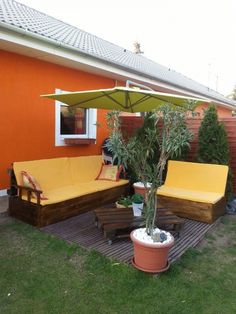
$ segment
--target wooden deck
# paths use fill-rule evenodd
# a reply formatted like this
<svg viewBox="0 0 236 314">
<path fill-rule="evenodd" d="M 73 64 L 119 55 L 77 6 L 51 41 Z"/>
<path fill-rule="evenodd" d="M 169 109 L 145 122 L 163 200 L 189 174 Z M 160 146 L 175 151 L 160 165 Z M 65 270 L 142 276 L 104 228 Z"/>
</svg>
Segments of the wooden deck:
<svg viewBox="0 0 236 314">
<path fill-rule="evenodd" d="M 91 211 L 51 225 L 41 228 L 42 231 L 56 236 L 70 243 L 76 243 L 85 248 L 95 250 L 108 257 L 118 261 L 130 264 L 133 253 L 133 248 L 132 243 L 129 238 L 119 239 L 115 240 L 110 246 L 106 240 L 105 240 L 101 231 L 94 225 L 94 213 Z M 177 234 L 173 233 L 175 237 L 175 244 L 169 254 L 169 261 L 172 262 L 178 258 L 188 249 L 197 245 L 202 240 L 206 233 L 218 223 L 218 220 L 212 224 L 208 224 L 191 220 L 185 219 L 185 225 L 178 239 Z"/>
</svg>

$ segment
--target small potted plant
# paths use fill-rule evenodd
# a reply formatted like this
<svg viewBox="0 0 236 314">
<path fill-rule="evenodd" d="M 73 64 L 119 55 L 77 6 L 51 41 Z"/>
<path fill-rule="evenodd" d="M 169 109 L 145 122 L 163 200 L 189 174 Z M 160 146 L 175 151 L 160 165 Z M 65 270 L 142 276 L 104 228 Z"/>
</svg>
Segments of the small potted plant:
<svg viewBox="0 0 236 314">
<path fill-rule="evenodd" d="M 117 200 L 116 205 L 116 207 L 119 208 L 132 208 L 132 201 L 130 196 L 125 196 L 127 197 L 122 196 Z"/>
<path fill-rule="evenodd" d="M 136 193 L 133 195 L 132 195 L 131 199 L 132 203 L 133 211 L 134 216 L 141 216 L 142 214 L 143 207 L 144 203 L 144 199 L 143 195 Z"/>
</svg>

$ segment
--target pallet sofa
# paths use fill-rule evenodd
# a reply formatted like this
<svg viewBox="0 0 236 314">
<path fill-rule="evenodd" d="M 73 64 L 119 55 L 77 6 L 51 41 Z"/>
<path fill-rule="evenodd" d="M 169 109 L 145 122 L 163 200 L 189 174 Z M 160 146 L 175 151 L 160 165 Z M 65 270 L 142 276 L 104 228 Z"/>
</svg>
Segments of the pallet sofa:
<svg viewBox="0 0 236 314">
<path fill-rule="evenodd" d="M 172 210 L 178 216 L 187 218 L 203 222 L 210 223 L 214 222 L 217 218 L 225 213 L 225 208 L 226 204 L 225 197 L 225 193 L 228 171 L 228 166 L 221 165 L 197 163 L 177 161 L 170 161 L 168 163 L 167 175 L 164 185 L 159 188 L 157 194 L 159 203 L 167 208 Z"/>
<path fill-rule="evenodd" d="M 13 170 L 16 183 L 17 194 L 9 196 L 9 214 L 14 217 L 33 225 L 39 227 L 45 226 L 68 218 L 115 201 L 122 195 L 127 194 L 129 185 L 128 180 L 120 179 L 119 181 L 101 180 L 96 180 L 102 165 L 102 156 L 80 156 L 82 157 L 44 159 L 31 161 L 17 162 L 13 163 Z M 42 200 L 40 196 L 42 192 L 22 185 L 22 171 L 25 171 L 35 178 L 39 184 L 43 193 L 47 199 Z M 11 190 L 15 190 L 13 186 Z"/>
</svg>

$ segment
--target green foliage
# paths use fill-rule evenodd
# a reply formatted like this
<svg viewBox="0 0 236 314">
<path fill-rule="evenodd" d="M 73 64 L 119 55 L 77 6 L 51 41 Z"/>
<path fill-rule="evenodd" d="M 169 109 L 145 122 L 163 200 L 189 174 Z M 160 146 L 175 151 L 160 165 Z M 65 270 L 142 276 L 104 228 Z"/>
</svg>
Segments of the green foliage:
<svg viewBox="0 0 236 314">
<path fill-rule="evenodd" d="M 144 198 L 141 194 L 137 193 L 133 194 L 131 198 L 132 202 L 136 204 L 140 204 L 144 202 Z"/>
<path fill-rule="evenodd" d="M 146 193 L 144 210 L 147 232 L 152 235 L 156 218 L 156 195 L 157 189 L 163 182 L 163 174 L 168 158 L 175 158 L 181 155 L 182 151 L 189 147 L 189 143 L 192 137 L 192 135 L 186 126 L 185 122 L 186 112 L 186 108 L 177 107 L 170 104 L 165 104 L 156 111 L 151 112 L 146 115 L 143 126 L 132 137 L 125 139 L 121 131 L 120 125 L 119 112 L 115 111 L 108 114 L 107 119 L 110 130 L 110 136 L 108 144 L 108 148 L 113 154 L 113 158 L 117 160 L 119 164 L 123 164 L 126 169 L 131 169 L 137 180 L 143 182 L 146 189 L 148 183 L 151 182 L 151 189 Z"/>
<path fill-rule="evenodd" d="M 117 161 L 119 166 L 121 163 L 129 173 L 131 172 L 135 181 L 152 182 L 156 179 L 162 181 L 154 183 L 158 186 L 161 185 L 163 180 L 162 176 L 158 177 L 157 172 L 161 169 L 157 168 L 157 164 L 163 163 L 163 157 L 166 161 L 168 158 L 177 159 L 181 159 L 181 156 L 189 149 L 190 145 L 189 143 L 193 136 L 187 128 L 185 123 L 186 113 L 185 109 L 176 107 L 170 104 L 166 104 L 159 108 L 159 110 L 147 113 L 144 119 L 144 124 L 138 129 L 137 129 L 134 135 L 128 139 L 125 139 L 120 128 L 121 124 L 119 115 L 119 111 L 112 111 L 107 114 L 107 123 L 110 130 L 109 140 L 107 144 L 108 149 L 113 153 L 113 159 Z M 162 162 L 159 161 L 161 157 Z"/>
<path fill-rule="evenodd" d="M 213 106 L 211 106 L 205 110 L 204 118 L 199 129 L 198 146 L 198 151 L 197 158 L 198 162 L 221 164 L 228 165 L 230 160 L 229 149 L 227 139 L 227 135 L 223 124 L 219 123 L 216 108 Z"/>
<path fill-rule="evenodd" d="M 138 128 L 135 132 L 135 138 L 137 142 L 137 145 L 143 143 L 150 137 L 150 141 L 151 139 L 153 141 L 152 146 L 152 153 L 148 155 L 147 162 L 149 164 L 157 163 L 159 158 L 159 147 L 157 134 L 158 130 L 158 122 L 152 112 L 148 112 L 144 117 L 144 121 L 142 126 Z M 153 134 L 153 139 L 152 137 Z"/>
<path fill-rule="evenodd" d="M 217 164 L 226 165 L 230 166 L 230 154 L 229 147 L 227 139 L 227 134 L 224 125 L 218 121 L 217 112 L 215 106 L 210 106 L 205 110 L 204 117 L 200 126 L 198 136 L 198 142 L 197 161 L 202 163 Z M 227 182 L 226 195 L 229 199 L 232 192 L 232 172 L 230 169 Z"/>
<path fill-rule="evenodd" d="M 127 207 L 131 205 L 132 205 L 132 201 L 130 196 L 124 197 L 123 195 L 122 198 L 121 196 L 119 200 L 118 198 L 118 202 L 117 200 L 118 204 L 125 206 L 126 207 Z"/>
<path fill-rule="evenodd" d="M 127 170 L 128 166 L 129 157 L 126 146 L 126 143 L 121 131 L 121 122 L 119 116 L 120 112 L 118 111 L 109 111 L 106 116 L 108 128 L 110 129 L 110 133 L 109 140 L 106 145 L 109 151 L 111 151 L 113 155 L 113 160 L 116 160 L 117 165 L 123 165 L 126 170 Z"/>
</svg>

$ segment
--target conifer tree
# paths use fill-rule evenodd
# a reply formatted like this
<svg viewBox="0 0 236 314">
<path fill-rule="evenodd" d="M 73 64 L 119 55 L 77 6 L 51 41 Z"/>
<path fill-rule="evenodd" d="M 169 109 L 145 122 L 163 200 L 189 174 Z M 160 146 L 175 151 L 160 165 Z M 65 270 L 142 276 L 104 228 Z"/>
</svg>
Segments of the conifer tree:
<svg viewBox="0 0 236 314">
<path fill-rule="evenodd" d="M 230 166 L 230 154 L 229 147 L 227 139 L 227 134 L 224 125 L 218 121 L 217 112 L 215 106 L 210 106 L 205 110 L 204 117 L 200 126 L 198 134 L 198 142 L 197 161 L 203 163 L 217 164 L 226 165 Z M 227 198 L 229 198 L 232 192 L 232 173 L 230 169 L 229 172 L 226 191 Z"/>
</svg>

